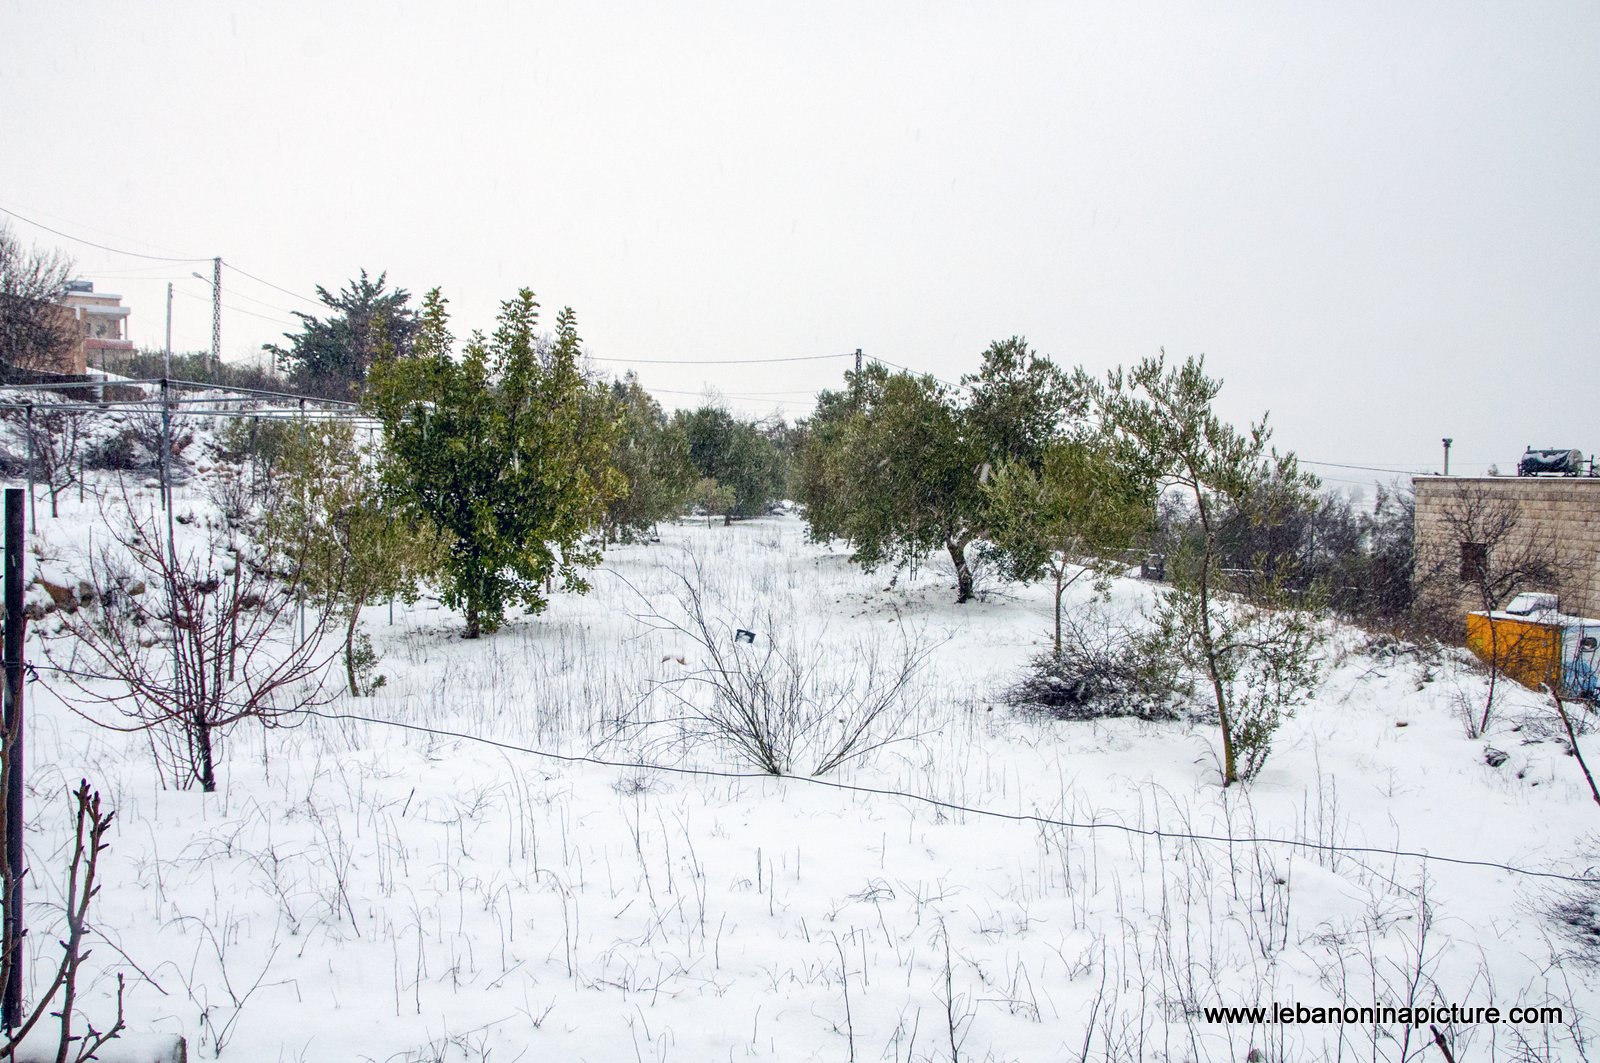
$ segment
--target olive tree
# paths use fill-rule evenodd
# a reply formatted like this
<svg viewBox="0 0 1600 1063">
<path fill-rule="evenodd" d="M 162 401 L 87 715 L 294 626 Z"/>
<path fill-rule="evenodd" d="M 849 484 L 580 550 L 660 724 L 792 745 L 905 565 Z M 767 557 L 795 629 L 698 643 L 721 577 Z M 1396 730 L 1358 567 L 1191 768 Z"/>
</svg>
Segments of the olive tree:
<svg viewBox="0 0 1600 1063">
<path fill-rule="evenodd" d="M 1319 678 L 1315 653 L 1320 633 L 1313 616 L 1275 573 L 1242 573 L 1223 564 L 1221 513 L 1228 508 L 1265 523 L 1310 503 L 1317 480 L 1299 469 L 1295 456 L 1270 449 L 1270 432 L 1264 419 L 1243 433 L 1220 419 L 1212 405 L 1222 383 L 1206 375 L 1203 358 L 1191 357 L 1180 366 L 1168 368 L 1164 351 L 1126 373 L 1116 369 L 1096 394 L 1105 425 L 1118 441 L 1125 460 L 1152 470 L 1163 489 L 1182 493 L 1194 508 L 1199 530 L 1167 564 L 1172 585 L 1155 606 L 1155 620 L 1178 661 L 1199 673 L 1210 688 L 1221 730 L 1223 786 L 1251 777 L 1260 769 L 1281 716 L 1310 693 Z"/>
</svg>

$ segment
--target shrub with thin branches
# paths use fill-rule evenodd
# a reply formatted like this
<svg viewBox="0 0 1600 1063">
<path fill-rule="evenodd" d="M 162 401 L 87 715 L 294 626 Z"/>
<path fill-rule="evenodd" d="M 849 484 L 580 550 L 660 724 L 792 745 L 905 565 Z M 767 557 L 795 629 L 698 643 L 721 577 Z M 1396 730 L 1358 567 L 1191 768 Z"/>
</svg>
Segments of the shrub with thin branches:
<svg viewBox="0 0 1600 1063">
<path fill-rule="evenodd" d="M 624 729 L 647 735 L 649 744 L 678 746 L 721 745 L 745 762 L 773 775 L 806 774 L 820 777 L 893 743 L 911 739 L 906 728 L 919 703 L 914 683 L 936 647 L 902 630 L 896 641 L 862 639 L 847 647 L 829 646 L 821 638 L 801 642 L 771 610 L 746 642 L 738 637 L 740 630 L 714 615 L 704 593 L 704 573 L 695 559 L 689 572 L 678 571 L 677 616 L 668 616 L 653 607 L 640 619 L 655 630 L 686 638 L 693 648 L 681 659 L 690 672 L 652 683 L 649 694 L 663 696 L 674 711 L 667 719 L 637 715 L 624 722 Z"/>
<path fill-rule="evenodd" d="M 53 662 L 61 667 L 73 690 L 68 701 L 93 722 L 116 729 L 149 732 L 158 764 L 179 788 L 216 789 L 217 745 L 228 728 L 246 718 L 277 723 L 300 709 L 330 699 L 322 680 L 340 644 L 325 638 L 336 618 L 333 606 L 307 593 L 295 555 L 271 557 L 224 525 L 207 526 L 200 544 L 174 545 L 154 514 L 139 514 L 129 504 L 114 541 L 90 561 L 93 582 L 101 591 L 98 604 L 62 618 L 63 638 L 46 645 Z M 300 555 L 312 547 L 309 536 L 295 548 Z M 105 719 L 99 709 L 114 708 L 117 717 Z"/>
</svg>

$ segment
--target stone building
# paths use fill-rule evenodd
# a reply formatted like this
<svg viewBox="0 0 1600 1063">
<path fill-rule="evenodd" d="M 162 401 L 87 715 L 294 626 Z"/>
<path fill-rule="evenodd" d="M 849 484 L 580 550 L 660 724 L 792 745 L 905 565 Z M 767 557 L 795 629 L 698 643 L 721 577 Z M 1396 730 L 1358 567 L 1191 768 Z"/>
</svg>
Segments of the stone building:
<svg viewBox="0 0 1600 1063">
<path fill-rule="evenodd" d="M 95 292 L 92 281 L 71 281 L 58 304 L 62 310 L 61 327 L 72 336 L 72 343 L 55 366 L 41 367 L 53 372 L 82 376 L 90 365 L 99 367 L 135 352 L 134 344 L 126 338 L 126 323 L 131 311 L 121 305 L 121 295 Z"/>
<path fill-rule="evenodd" d="M 1415 477 L 1415 571 L 1419 594 L 1466 611 L 1483 608 L 1484 604 L 1472 588 L 1476 574 L 1514 574 L 1517 569 L 1548 571 L 1523 581 L 1515 590 L 1556 592 L 1564 614 L 1600 617 L 1600 477 Z M 1504 608 L 1505 601 L 1495 601 L 1494 608 Z"/>
</svg>

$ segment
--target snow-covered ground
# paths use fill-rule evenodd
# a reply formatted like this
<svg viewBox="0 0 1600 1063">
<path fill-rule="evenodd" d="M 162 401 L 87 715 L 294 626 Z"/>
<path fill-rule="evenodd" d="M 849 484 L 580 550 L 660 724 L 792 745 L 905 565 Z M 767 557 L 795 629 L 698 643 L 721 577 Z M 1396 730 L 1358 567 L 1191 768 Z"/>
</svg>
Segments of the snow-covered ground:
<svg viewBox="0 0 1600 1063">
<path fill-rule="evenodd" d="M 1579 875 L 1592 865 L 1599 813 L 1540 699 L 1514 690 L 1488 739 L 1466 739 L 1459 709 L 1482 696 L 1483 679 L 1457 658 L 1373 652 L 1362 632 L 1336 631 L 1321 692 L 1282 727 L 1262 776 L 1248 787 L 1219 788 L 1216 727 L 1201 723 L 1060 722 L 1007 708 L 998 695 L 1049 636 L 1048 591 L 1007 585 L 959 608 L 940 563 L 893 586 L 806 539 L 796 516 L 662 527 L 661 542 L 610 549 L 587 597 L 559 595 L 547 611 L 473 643 L 459 640 L 460 618 L 429 601 L 365 611 L 387 682 L 375 695 L 325 707 L 386 723 L 316 719 L 270 730 L 246 721 L 229 734 L 217 794 L 162 788 L 145 737 L 96 728 L 71 711 L 52 672 L 29 686 L 30 957 L 39 971 L 55 956 L 63 854 L 71 840 L 67 789 L 85 776 L 118 812 L 95 911 L 85 1008 L 105 1018 L 117 972 L 127 976 L 130 1030 L 184 1034 L 195 1057 L 247 1060 L 932 1060 L 1428 1058 L 1428 1029 L 1208 1023 L 1200 1009 L 1213 1004 L 1405 1004 L 1556 1004 L 1566 1024 L 1445 1027 L 1459 1058 L 1510 1058 L 1524 1039 L 1549 1059 L 1575 1058 L 1597 998 L 1595 972 L 1552 911 L 1575 887 L 1496 868 L 1266 843 L 1189 840 L 1188 833 L 1432 853 Z M 907 640 L 932 652 L 906 693 L 905 739 L 825 778 L 860 790 L 758 775 L 721 748 L 676 743 L 669 725 L 618 731 L 617 720 L 672 708 L 654 685 L 694 672 L 702 648 L 647 621 L 678 608 L 682 575 L 696 570 L 708 614 L 719 623 L 816 650 L 820 668 L 846 672 L 866 647 L 889 657 Z M 76 573 L 114 481 L 98 474 L 85 504 L 69 491 L 55 520 L 41 498 L 35 565 Z M 1136 612 L 1155 590 L 1128 579 L 1113 586 L 1112 609 Z M 728 773 L 694 774 L 559 759 L 560 754 Z M 201 475 L 179 492 L 179 510 L 205 508 Z M 38 660 L 49 620 L 34 625 L 28 652 Z M 1488 745 L 1510 754 L 1498 768 L 1485 762 Z"/>
</svg>

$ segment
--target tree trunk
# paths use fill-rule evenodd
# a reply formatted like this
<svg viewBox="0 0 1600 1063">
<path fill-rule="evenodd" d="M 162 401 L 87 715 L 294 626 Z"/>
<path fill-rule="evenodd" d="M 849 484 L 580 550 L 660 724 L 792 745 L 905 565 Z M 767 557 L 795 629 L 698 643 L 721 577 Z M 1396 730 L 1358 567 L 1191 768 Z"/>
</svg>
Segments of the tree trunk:
<svg viewBox="0 0 1600 1063">
<path fill-rule="evenodd" d="M 1226 694 L 1218 666 L 1218 651 L 1213 639 L 1210 627 L 1211 605 L 1209 580 L 1213 557 L 1211 524 L 1203 495 L 1197 490 L 1197 508 L 1206 540 L 1206 547 L 1201 559 L 1198 587 L 1200 602 L 1200 637 L 1208 675 L 1212 686 L 1222 734 L 1223 752 L 1223 783 L 1224 789 L 1238 781 L 1237 765 Z"/>
<path fill-rule="evenodd" d="M 466 603 L 466 628 L 462 635 L 463 639 L 476 639 L 480 637 L 481 633 L 478 605 L 475 599 L 469 597 Z"/>
<path fill-rule="evenodd" d="M 1065 568 L 1065 562 L 1055 570 L 1055 586 L 1054 603 L 1055 607 L 1054 628 L 1054 655 L 1059 658 L 1062 652 L 1062 600 L 1066 584 L 1064 580 Z"/>
<path fill-rule="evenodd" d="M 353 697 L 359 697 L 363 694 L 359 687 L 354 660 L 354 642 L 358 630 L 360 613 L 363 603 L 363 598 L 357 598 L 351 605 L 351 611 L 344 638 L 344 656 L 350 692 Z"/>
<path fill-rule="evenodd" d="M 730 527 L 733 519 L 733 515 L 731 512 L 724 515 L 724 527 Z"/>
<path fill-rule="evenodd" d="M 228 665 L 228 682 L 234 681 L 236 672 L 236 661 L 239 638 L 238 633 L 239 616 L 241 608 L 239 591 L 242 579 L 243 559 L 236 556 L 233 574 L 233 584 L 231 596 L 227 606 L 229 613 L 229 630 L 227 651 Z"/>
<path fill-rule="evenodd" d="M 960 541 L 947 539 L 947 550 L 955 566 L 958 582 L 958 593 L 957 604 L 963 604 L 973 598 L 973 577 L 965 556 L 965 540 Z"/>
<path fill-rule="evenodd" d="M 197 762 L 194 767 L 203 792 L 210 793 L 215 792 L 216 788 L 213 753 L 211 739 L 211 726 L 207 719 L 203 708 L 195 708 L 192 723 L 194 733 L 195 751 Z"/>
<path fill-rule="evenodd" d="M 1488 625 L 1490 640 L 1489 683 L 1483 711 L 1474 733 L 1469 734 L 1469 738 L 1477 738 L 1486 732 L 1492 715 L 1495 702 L 1497 683 L 1502 666 L 1498 635 L 1498 626 L 1492 622 L 1492 599 L 1486 593 L 1483 597 L 1485 604 L 1485 614 L 1491 616 Z"/>
</svg>

